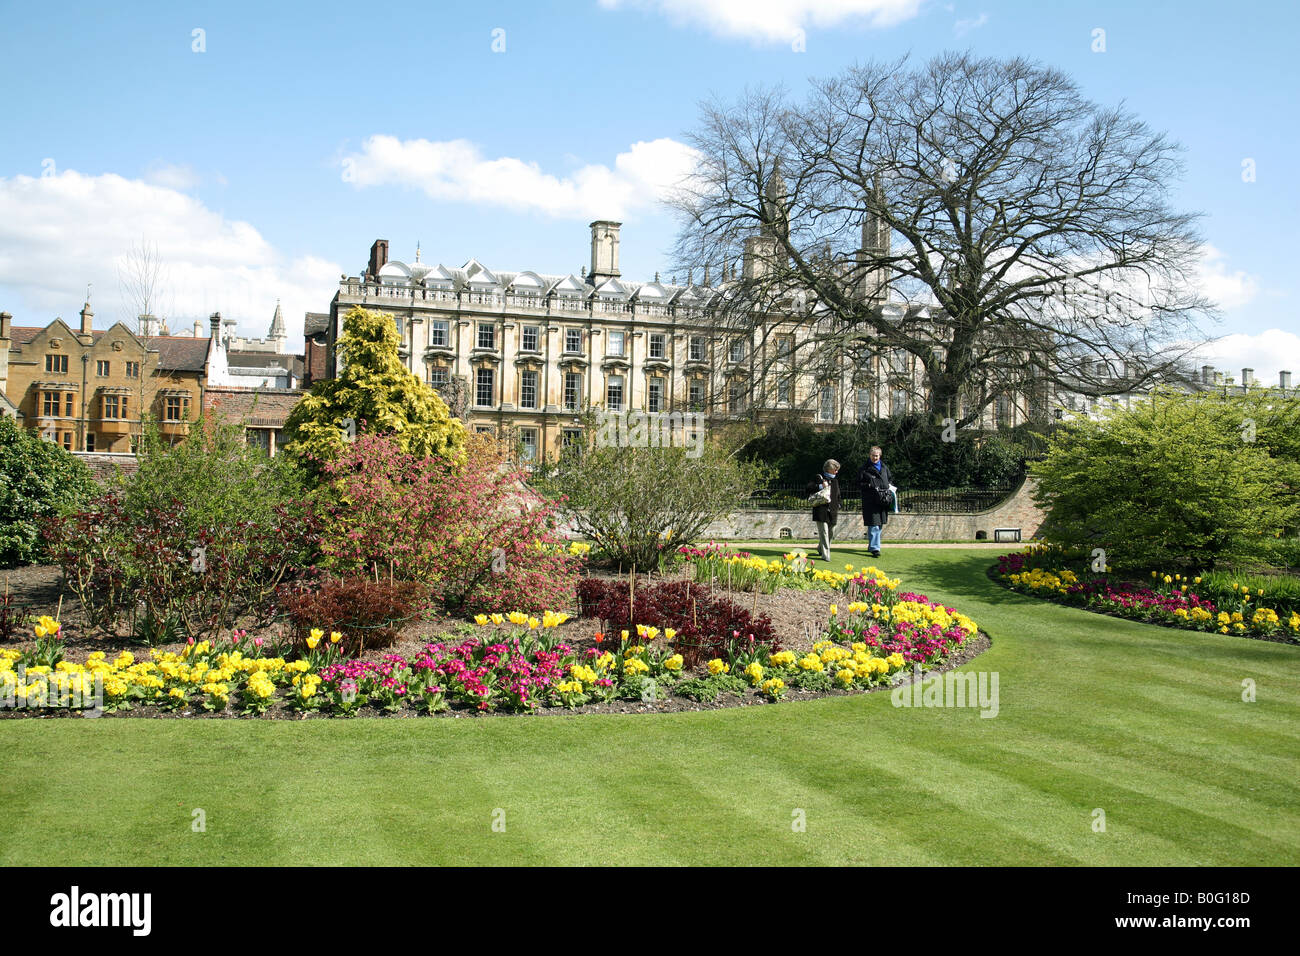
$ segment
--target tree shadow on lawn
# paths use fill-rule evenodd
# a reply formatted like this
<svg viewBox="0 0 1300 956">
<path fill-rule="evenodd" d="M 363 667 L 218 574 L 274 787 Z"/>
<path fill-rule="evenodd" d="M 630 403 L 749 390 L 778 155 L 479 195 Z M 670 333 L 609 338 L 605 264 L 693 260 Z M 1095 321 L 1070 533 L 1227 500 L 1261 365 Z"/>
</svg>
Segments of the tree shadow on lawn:
<svg viewBox="0 0 1300 956">
<path fill-rule="evenodd" d="M 992 605 L 1005 605 L 1040 606 L 1046 602 L 1023 595 L 1003 587 L 987 575 L 988 569 L 997 564 L 984 554 L 977 552 L 959 560 L 932 558 L 910 564 L 906 571 L 901 572 L 904 587 L 908 586 L 910 577 L 922 577 L 949 592 L 954 594 L 976 598 L 984 603 Z M 881 568 L 892 575 L 896 572 Z"/>
</svg>

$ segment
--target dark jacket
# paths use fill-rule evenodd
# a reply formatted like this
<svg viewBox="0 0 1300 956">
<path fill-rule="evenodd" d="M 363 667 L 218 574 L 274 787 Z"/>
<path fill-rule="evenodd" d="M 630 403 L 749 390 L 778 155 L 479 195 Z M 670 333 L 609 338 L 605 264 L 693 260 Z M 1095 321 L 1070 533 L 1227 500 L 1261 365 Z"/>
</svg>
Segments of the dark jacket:
<svg viewBox="0 0 1300 956">
<path fill-rule="evenodd" d="M 888 488 L 893 482 L 889 468 L 882 459 L 879 474 L 869 461 L 859 472 L 859 485 L 862 498 L 863 518 L 865 526 L 886 525 L 892 504 L 892 497 L 888 493 Z"/>
<path fill-rule="evenodd" d="M 834 477 L 829 480 L 831 492 L 831 499 L 829 505 L 819 504 L 813 507 L 813 522 L 824 522 L 832 526 L 836 525 L 841 498 L 838 477 Z M 806 494 L 811 495 L 818 491 L 824 478 L 820 474 L 806 485 Z"/>
</svg>

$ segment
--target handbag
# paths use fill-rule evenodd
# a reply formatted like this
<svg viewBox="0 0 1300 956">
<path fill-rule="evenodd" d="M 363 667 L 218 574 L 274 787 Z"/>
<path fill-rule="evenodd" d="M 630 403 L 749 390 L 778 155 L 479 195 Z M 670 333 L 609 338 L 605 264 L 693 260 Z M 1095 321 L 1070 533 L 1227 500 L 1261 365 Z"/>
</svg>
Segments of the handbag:
<svg viewBox="0 0 1300 956">
<path fill-rule="evenodd" d="M 815 505 L 829 505 L 831 501 L 831 492 L 829 482 L 816 492 L 808 497 L 808 501 Z"/>
</svg>

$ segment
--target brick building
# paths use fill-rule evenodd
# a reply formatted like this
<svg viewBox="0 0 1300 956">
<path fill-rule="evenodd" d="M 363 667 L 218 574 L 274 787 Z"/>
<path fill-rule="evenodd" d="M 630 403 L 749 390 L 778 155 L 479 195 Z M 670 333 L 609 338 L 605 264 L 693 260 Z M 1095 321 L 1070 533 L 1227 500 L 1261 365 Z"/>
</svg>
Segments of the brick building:
<svg viewBox="0 0 1300 956">
<path fill-rule="evenodd" d="M 75 330 L 59 317 L 44 327 L 15 326 L 9 313 L 0 313 L 0 388 L 21 423 L 71 451 L 125 453 L 133 451 L 141 432 L 142 413 L 155 417 L 163 434 L 177 441 L 186 435 L 200 408 L 206 364 L 207 340 L 186 336 L 138 335 L 120 321 L 106 330 L 93 329 L 93 312 L 88 301 L 81 310 L 79 326 Z"/>
</svg>

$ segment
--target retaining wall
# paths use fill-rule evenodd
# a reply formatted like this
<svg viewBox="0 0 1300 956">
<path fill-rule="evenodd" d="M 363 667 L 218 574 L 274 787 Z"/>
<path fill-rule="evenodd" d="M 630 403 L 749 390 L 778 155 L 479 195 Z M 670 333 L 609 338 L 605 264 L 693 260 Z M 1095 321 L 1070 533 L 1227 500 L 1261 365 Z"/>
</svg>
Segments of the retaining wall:
<svg viewBox="0 0 1300 956">
<path fill-rule="evenodd" d="M 995 529 L 1019 527 L 1022 539 L 1031 539 L 1042 523 L 1044 515 L 1031 498 L 1037 482 L 1028 476 L 1017 490 L 1000 504 L 980 512 L 952 514 L 891 514 L 883 532 L 884 540 L 977 540 L 977 533 L 982 531 L 986 540 L 993 541 Z M 701 537 L 705 539 L 755 539 L 780 538 L 783 529 L 789 529 L 791 538 L 815 539 L 817 534 L 810 507 L 805 510 L 742 511 L 733 513 L 707 527 Z M 864 538 L 866 534 L 860 510 L 840 511 L 835 534 L 838 540 Z"/>
</svg>

